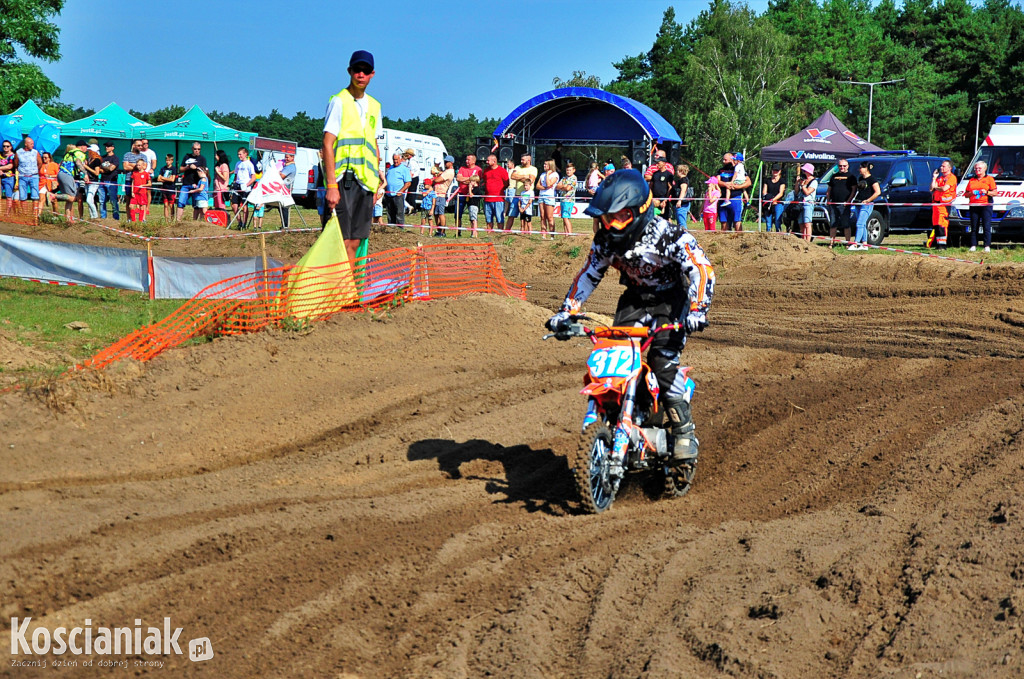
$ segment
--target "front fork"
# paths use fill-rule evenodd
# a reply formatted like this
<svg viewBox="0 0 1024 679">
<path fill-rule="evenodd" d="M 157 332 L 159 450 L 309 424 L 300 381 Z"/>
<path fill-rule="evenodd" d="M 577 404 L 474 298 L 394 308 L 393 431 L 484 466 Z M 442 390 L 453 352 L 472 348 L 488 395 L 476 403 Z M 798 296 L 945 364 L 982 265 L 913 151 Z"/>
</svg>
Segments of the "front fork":
<svg viewBox="0 0 1024 679">
<path fill-rule="evenodd" d="M 612 487 L 616 488 L 624 475 L 625 469 L 625 462 L 630 440 L 629 434 L 632 428 L 632 419 L 635 397 L 635 381 L 632 381 L 623 397 L 623 402 L 619 418 L 614 431 L 612 447 L 608 461 L 608 481 Z M 588 401 L 587 409 L 583 421 L 583 430 L 601 418 L 601 412 L 596 398 L 591 397 Z"/>
</svg>

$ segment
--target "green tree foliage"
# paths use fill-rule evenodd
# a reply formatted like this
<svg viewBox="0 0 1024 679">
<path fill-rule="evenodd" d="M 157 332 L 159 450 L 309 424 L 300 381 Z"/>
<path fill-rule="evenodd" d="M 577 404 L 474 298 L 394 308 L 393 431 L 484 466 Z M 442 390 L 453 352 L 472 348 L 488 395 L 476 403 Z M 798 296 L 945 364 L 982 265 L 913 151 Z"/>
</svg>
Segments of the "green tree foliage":
<svg viewBox="0 0 1024 679">
<path fill-rule="evenodd" d="M 555 88 L 584 87 L 601 89 L 601 82 L 599 77 L 593 75 L 589 75 L 583 70 L 574 70 L 571 77 L 564 80 L 557 76 L 552 79 L 552 84 Z"/>
<path fill-rule="evenodd" d="M 3 0 L 0 4 L 0 111 L 14 110 L 30 97 L 47 104 L 61 93 L 59 89 L 37 65 L 24 62 L 21 55 L 52 62 L 59 58 L 59 29 L 49 18 L 60 13 L 64 0 Z"/>
<path fill-rule="evenodd" d="M 898 0 L 772 0 L 760 16 L 745 5 L 727 0 L 713 0 L 686 28 L 677 24 L 673 8 L 666 10 L 650 51 L 615 62 L 619 76 L 606 88 L 649 105 L 671 121 L 688 145 L 686 154 L 701 165 L 713 165 L 718 153 L 732 149 L 755 150 L 795 132 L 828 108 L 859 134 L 867 134 L 870 90 L 866 87 L 843 82 L 905 79 L 895 86 L 875 86 L 872 113 L 872 142 L 887 148 L 908 148 L 949 155 L 961 166 L 973 156 L 975 116 L 979 99 L 994 99 L 984 107 L 980 126 L 987 127 L 997 114 L 1024 112 L 1024 11 L 1010 0 Z"/>
<path fill-rule="evenodd" d="M 771 24 L 744 5 L 736 5 L 727 0 L 714 0 L 711 5 L 685 28 L 679 25 L 671 8 L 665 14 L 651 51 L 616 64 L 621 76 L 609 87 L 614 91 L 642 101 L 658 111 L 675 126 L 688 145 L 683 155 L 703 168 L 712 169 L 721 153 L 728 150 L 753 150 L 775 141 L 794 125 L 790 104 L 796 91 L 797 75 L 792 65 L 791 40 Z"/>
<path fill-rule="evenodd" d="M 440 137 L 448 151 L 459 161 L 464 156 L 475 151 L 477 137 L 491 137 L 500 120 L 496 119 L 478 119 L 472 113 L 466 118 L 456 119 L 449 113 L 444 116 L 433 114 L 422 120 L 416 119 L 392 119 L 384 117 L 384 126 L 391 129 Z"/>
</svg>

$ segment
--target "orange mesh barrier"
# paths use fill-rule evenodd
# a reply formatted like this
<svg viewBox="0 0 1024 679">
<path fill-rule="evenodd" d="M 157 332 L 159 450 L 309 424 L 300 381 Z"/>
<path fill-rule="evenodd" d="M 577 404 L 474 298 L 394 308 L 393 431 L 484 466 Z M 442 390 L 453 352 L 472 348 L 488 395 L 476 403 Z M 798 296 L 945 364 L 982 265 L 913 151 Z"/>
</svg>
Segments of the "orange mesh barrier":
<svg viewBox="0 0 1024 679">
<path fill-rule="evenodd" d="M 525 300 L 525 285 L 512 283 L 505 278 L 493 244 L 442 244 L 390 250 L 356 260 L 353 268 L 347 263 L 301 270 L 291 266 L 234 277 L 209 286 L 161 321 L 139 329 L 98 353 L 76 368 L 101 368 L 126 357 L 144 361 L 196 337 L 244 334 L 273 326 L 282 327 L 326 318 L 341 312 L 372 310 L 416 300 L 457 296 L 472 293 L 500 294 Z"/>
<path fill-rule="evenodd" d="M 34 201 L 19 201 L 6 198 L 0 201 L 0 221 L 9 223 L 33 226 L 38 225 L 39 218 Z"/>
</svg>

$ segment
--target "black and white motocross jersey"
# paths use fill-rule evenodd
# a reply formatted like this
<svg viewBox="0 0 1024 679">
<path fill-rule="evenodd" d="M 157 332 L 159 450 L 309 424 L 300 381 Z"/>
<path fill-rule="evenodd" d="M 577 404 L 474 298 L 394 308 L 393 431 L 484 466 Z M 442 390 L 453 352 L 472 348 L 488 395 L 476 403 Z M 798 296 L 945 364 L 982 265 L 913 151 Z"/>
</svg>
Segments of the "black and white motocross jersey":
<svg viewBox="0 0 1024 679">
<path fill-rule="evenodd" d="M 583 267 L 573 281 L 562 308 L 576 314 L 601 281 L 609 265 L 621 271 L 621 283 L 629 288 L 643 292 L 667 292 L 674 289 L 686 289 L 690 310 L 706 312 L 711 303 L 714 291 L 715 277 L 713 267 L 695 238 L 684 227 L 669 222 L 659 216 L 648 222 L 635 246 L 623 253 L 613 250 L 600 235 L 596 237 Z"/>
</svg>

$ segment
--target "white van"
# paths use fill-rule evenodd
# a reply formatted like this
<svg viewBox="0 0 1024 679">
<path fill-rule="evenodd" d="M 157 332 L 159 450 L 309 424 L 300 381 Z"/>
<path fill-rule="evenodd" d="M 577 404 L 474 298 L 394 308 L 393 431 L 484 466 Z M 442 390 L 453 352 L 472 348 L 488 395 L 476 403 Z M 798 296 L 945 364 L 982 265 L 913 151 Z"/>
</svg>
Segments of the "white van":
<svg viewBox="0 0 1024 679">
<path fill-rule="evenodd" d="M 974 165 L 981 160 L 987 164 L 989 174 L 995 179 L 998 191 L 993 201 L 992 234 L 994 239 L 1018 242 L 1024 238 L 1024 115 L 999 115 L 983 141 L 975 157 L 963 171 L 950 214 L 951 227 L 950 232 L 951 239 L 958 240 L 970 228 L 968 200 L 964 194 L 968 180 L 974 175 Z"/>
<path fill-rule="evenodd" d="M 430 170 L 434 163 L 438 163 L 443 168 L 443 160 L 447 152 L 444 143 L 437 137 L 389 129 L 385 128 L 382 135 L 378 140 L 378 145 L 381 156 L 381 171 L 383 171 L 386 163 L 390 163 L 393 154 L 402 152 L 410 147 L 417 152 L 410 165 L 414 176 L 419 178 L 419 185 L 413 189 L 414 193 L 422 190 L 423 180 L 430 178 Z"/>
</svg>

